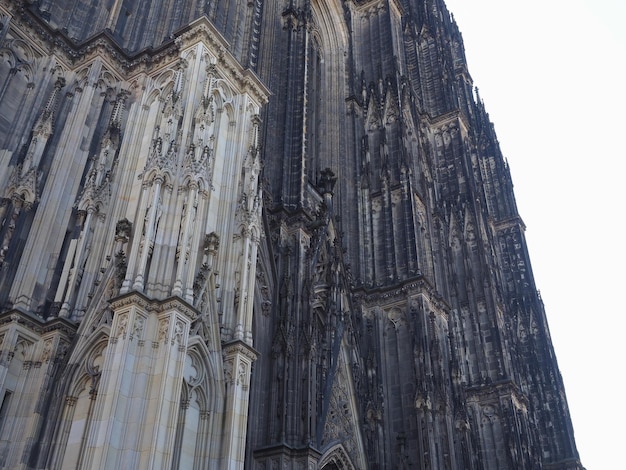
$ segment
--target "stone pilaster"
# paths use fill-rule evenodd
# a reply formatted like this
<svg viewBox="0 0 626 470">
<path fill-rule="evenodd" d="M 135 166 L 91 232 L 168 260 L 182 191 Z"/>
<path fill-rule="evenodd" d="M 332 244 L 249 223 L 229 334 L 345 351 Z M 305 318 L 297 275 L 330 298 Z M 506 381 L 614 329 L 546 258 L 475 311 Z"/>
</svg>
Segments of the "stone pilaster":
<svg viewBox="0 0 626 470">
<path fill-rule="evenodd" d="M 57 319 L 47 323 L 36 317 L 16 311 L 10 311 L 0 317 L 0 402 L 5 410 L 5 417 L 2 423 L 2 437 L 0 441 L 0 456 L 3 468 L 27 468 L 21 457 L 30 453 L 35 445 L 44 412 L 45 405 L 49 399 L 50 381 L 53 380 L 56 369 L 65 356 L 75 331 L 75 326 L 65 321 Z"/>
<path fill-rule="evenodd" d="M 222 469 L 244 469 L 245 449 L 248 415 L 250 377 L 252 364 L 257 358 L 257 352 L 250 346 L 242 341 L 236 340 L 223 345 L 224 365 L 224 374 L 226 393 L 226 405 L 224 413 L 224 432 Z"/>
<path fill-rule="evenodd" d="M 112 301 L 114 319 L 102 369 L 102 377 L 95 407 L 95 414 L 89 434 L 84 468 L 171 468 L 172 462 L 185 359 L 191 321 L 195 318 L 195 309 L 175 298 L 162 301 L 152 301 L 134 292 Z"/>
</svg>

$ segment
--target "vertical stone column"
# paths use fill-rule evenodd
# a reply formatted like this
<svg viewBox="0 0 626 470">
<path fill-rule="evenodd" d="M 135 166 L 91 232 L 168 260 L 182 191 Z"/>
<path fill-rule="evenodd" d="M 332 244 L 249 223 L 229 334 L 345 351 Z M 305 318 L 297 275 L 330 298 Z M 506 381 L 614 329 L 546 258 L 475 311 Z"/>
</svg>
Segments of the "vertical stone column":
<svg viewBox="0 0 626 470">
<path fill-rule="evenodd" d="M 225 344 L 223 348 L 224 360 L 226 399 L 226 404 L 224 414 L 224 425 L 223 456 L 221 468 L 231 470 L 244 468 L 249 399 L 249 388 L 252 363 L 257 359 L 257 353 L 253 348 L 242 341 L 238 340 Z"/>
<path fill-rule="evenodd" d="M 53 378 L 58 361 L 62 360 L 70 344 L 76 326 L 61 320 L 54 320 L 45 325 L 37 319 L 17 311 L 10 311 L 0 317 L 0 392 L 0 401 L 5 401 L 6 411 L 2 425 L 2 435 L 0 439 L 0 456 L 2 468 L 27 468 L 22 456 L 28 455 L 37 444 L 37 437 L 49 399 L 50 383 Z"/>
<path fill-rule="evenodd" d="M 56 131 L 59 135 L 54 155 L 48 157 L 51 164 L 32 225 L 25 243 L 23 253 L 9 297 L 13 302 L 15 308 L 25 311 L 37 308 L 44 301 L 45 291 L 37 287 L 50 282 L 54 273 L 52 268 L 61 249 L 64 237 L 50 236 L 50 234 L 63 233 L 71 217 L 71 209 L 66 203 L 69 197 L 73 199 L 78 192 L 81 180 L 82 170 L 85 166 L 88 152 L 83 147 L 83 142 L 93 135 L 94 127 L 90 120 L 91 113 L 102 105 L 103 96 L 97 94 L 99 81 L 103 68 L 103 63 L 97 59 L 91 64 L 84 88 L 75 87 L 73 93 L 66 97 L 72 101 L 68 106 L 68 113 L 62 129 Z M 58 101 L 56 97 L 65 83 L 62 79 L 56 83 L 54 103 Z M 52 126 L 51 122 L 47 119 L 46 126 Z M 46 132 L 52 134 L 50 127 Z M 37 163 L 35 158 L 31 164 Z"/>
<path fill-rule="evenodd" d="M 132 468 L 169 469 L 172 465 L 185 359 L 190 326 L 196 311 L 180 300 L 152 301 L 137 293 L 131 293 L 113 301 L 114 318 L 108 347 L 105 356 L 92 426 L 89 432 L 84 468 Z"/>
<path fill-rule="evenodd" d="M 177 299 L 173 299 L 163 304 L 158 316 L 158 329 L 156 341 L 152 343 L 153 350 L 158 351 L 152 374 L 150 378 L 150 386 L 148 391 L 149 405 L 146 411 L 143 423 L 144 433 L 141 445 L 141 449 L 149 449 L 149 452 L 141 452 L 137 468 L 168 469 L 172 468 L 175 440 L 178 421 L 184 367 L 191 320 L 190 315 L 191 309 Z"/>
<path fill-rule="evenodd" d="M 140 365 L 136 364 L 138 357 L 142 352 L 140 348 L 145 347 L 143 332 L 147 322 L 149 301 L 141 296 L 136 294 L 116 299 L 112 304 L 114 315 L 109 342 L 105 355 L 94 411 L 93 421 L 87 439 L 86 454 L 83 462 L 84 468 L 100 468 L 119 467 L 123 451 L 125 427 L 135 420 L 144 404 L 132 399 L 132 387 L 133 377 Z M 149 370 L 149 364 L 146 360 L 144 368 Z M 144 370 L 142 375 L 148 371 Z M 127 416 L 129 410 L 131 415 Z"/>
<path fill-rule="evenodd" d="M 158 177 L 154 181 L 154 186 L 151 204 L 146 215 L 145 224 L 144 228 L 145 232 L 143 251 L 141 253 L 136 277 L 133 285 L 133 289 L 143 291 L 146 274 L 145 272 L 148 258 L 154 243 L 154 238 L 156 234 L 158 219 L 160 217 L 161 205 L 160 199 L 161 193 L 162 178 Z"/>
<path fill-rule="evenodd" d="M 16 419 L 16 434 L 22 436 L 21 440 L 12 444 L 11 454 L 12 468 L 29 468 L 21 457 L 31 453 L 37 445 L 38 434 L 44 417 L 46 404 L 56 368 L 58 362 L 62 361 L 70 345 L 71 339 L 74 333 L 75 326 L 57 319 L 46 324 L 44 333 L 33 349 L 32 361 L 24 364 L 23 373 L 19 380 L 15 391 L 21 402 Z"/>
</svg>

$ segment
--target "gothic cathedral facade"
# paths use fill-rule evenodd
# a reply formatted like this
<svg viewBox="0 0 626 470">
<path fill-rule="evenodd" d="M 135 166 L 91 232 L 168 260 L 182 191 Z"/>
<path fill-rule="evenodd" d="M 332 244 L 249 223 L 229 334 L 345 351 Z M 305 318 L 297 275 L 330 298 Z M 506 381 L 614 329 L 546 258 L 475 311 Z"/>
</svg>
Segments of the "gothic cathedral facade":
<svg viewBox="0 0 626 470">
<path fill-rule="evenodd" d="M 441 0 L 0 0 L 0 468 L 9 469 L 450 469 L 529 469 L 582 470 L 542 302 L 535 285 L 509 171 L 483 104 L 472 87 L 460 31 Z"/>
</svg>

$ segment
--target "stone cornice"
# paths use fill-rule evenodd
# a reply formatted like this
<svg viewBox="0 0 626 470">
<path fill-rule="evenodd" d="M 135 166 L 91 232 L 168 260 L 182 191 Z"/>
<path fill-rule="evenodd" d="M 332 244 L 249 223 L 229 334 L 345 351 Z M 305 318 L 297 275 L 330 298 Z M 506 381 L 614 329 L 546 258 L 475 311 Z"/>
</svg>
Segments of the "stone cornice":
<svg viewBox="0 0 626 470">
<path fill-rule="evenodd" d="M 150 299 L 142 293 L 135 291 L 131 291 L 131 292 L 124 294 L 109 301 L 110 305 L 113 310 L 118 310 L 127 306 L 132 305 L 136 305 L 140 307 L 145 310 L 151 311 L 152 310 L 158 310 L 158 302 Z"/>
<path fill-rule="evenodd" d="M 13 322 L 17 323 L 34 332 L 39 334 L 43 333 L 43 326 L 45 322 L 42 318 L 32 315 L 32 314 L 23 312 L 19 310 L 13 309 L 0 315 L 0 326 L 2 326 Z"/>
<path fill-rule="evenodd" d="M 135 305 L 148 312 L 153 312 L 157 313 L 174 310 L 185 315 L 192 321 L 198 318 L 199 314 L 198 310 L 188 303 L 179 297 L 174 296 L 164 299 L 151 299 L 140 292 L 136 291 L 132 291 L 115 298 L 110 301 L 111 308 L 115 311 L 131 305 Z"/>
<path fill-rule="evenodd" d="M 216 56 L 222 77 L 233 83 L 239 91 L 247 93 L 261 106 L 267 103 L 271 94 L 269 90 L 252 70 L 244 68 L 229 51 L 230 45 L 206 17 L 201 17 L 173 34 L 174 37 L 155 48 L 149 47 L 136 52 L 131 52 L 123 48 L 110 30 L 104 30 L 79 43 L 72 40 L 62 31 L 53 29 L 34 9 L 18 7 L 15 12 L 14 20 L 21 35 L 44 53 L 55 55 L 64 69 L 69 70 L 88 64 L 98 56 L 118 75 L 117 79 L 130 81 L 137 75 L 150 72 L 173 62 L 179 58 L 181 51 L 201 42 Z"/>
<path fill-rule="evenodd" d="M 433 130 L 448 125 L 453 122 L 457 122 L 461 124 L 466 132 L 470 127 L 466 115 L 459 109 L 455 109 L 436 116 L 432 116 L 424 112 L 419 112 L 419 121 L 425 126 L 429 127 Z"/>
<path fill-rule="evenodd" d="M 160 311 L 175 310 L 185 315 L 192 321 L 196 320 L 200 313 L 193 306 L 186 302 L 182 299 L 178 297 L 170 297 L 170 298 L 160 301 Z"/>
<path fill-rule="evenodd" d="M 43 55 L 54 55 L 64 70 L 70 70 L 88 64 L 96 57 L 103 59 L 111 68 L 120 74 L 128 71 L 134 57 L 148 54 L 153 56 L 164 49 L 166 45 L 157 50 L 147 49 L 136 54 L 131 54 L 119 45 L 110 30 L 104 30 L 79 43 L 72 40 L 62 31 L 54 29 L 43 19 L 33 7 L 25 8 L 21 5 L 15 9 L 11 23 L 18 27 L 12 27 L 16 34 L 24 38 Z"/>
<path fill-rule="evenodd" d="M 59 331 L 63 333 L 69 337 L 72 337 L 76 332 L 78 328 L 78 325 L 71 322 L 66 319 L 57 317 L 48 320 L 43 326 L 43 332 L 46 333 L 54 331 Z"/>
<path fill-rule="evenodd" d="M 360 287 L 353 291 L 354 297 L 365 306 L 381 306 L 406 299 L 413 294 L 425 294 L 431 303 L 441 311 L 449 311 L 450 307 L 447 303 L 437 292 L 424 276 L 418 275 L 416 277 L 394 285 L 371 288 Z"/>
<path fill-rule="evenodd" d="M 519 228 L 523 231 L 525 231 L 526 227 L 521 217 L 519 216 L 513 216 L 500 220 L 496 221 L 494 220 L 490 220 L 490 224 L 494 231 L 498 232 L 509 229 L 514 228 Z"/>
<path fill-rule="evenodd" d="M 23 312 L 19 310 L 14 309 L 6 312 L 0 315 L 0 327 L 9 323 L 14 322 L 35 333 L 40 335 L 55 331 L 59 331 L 70 338 L 76 333 L 78 326 L 68 320 L 61 318 L 53 318 L 45 320 L 32 314 Z"/>
<path fill-rule="evenodd" d="M 222 344 L 222 349 L 225 356 L 229 356 L 238 353 L 243 355 L 249 359 L 252 362 L 256 361 L 260 353 L 253 348 L 253 347 L 241 340 L 234 340 Z"/>
<path fill-rule="evenodd" d="M 475 402 L 481 403 L 484 402 L 490 402 L 496 398 L 501 398 L 503 397 L 512 399 L 517 408 L 522 409 L 528 407 L 529 401 L 526 395 L 522 393 L 518 386 L 512 381 L 508 379 L 481 385 L 467 387 L 465 391 L 467 396 L 468 403 Z"/>
</svg>

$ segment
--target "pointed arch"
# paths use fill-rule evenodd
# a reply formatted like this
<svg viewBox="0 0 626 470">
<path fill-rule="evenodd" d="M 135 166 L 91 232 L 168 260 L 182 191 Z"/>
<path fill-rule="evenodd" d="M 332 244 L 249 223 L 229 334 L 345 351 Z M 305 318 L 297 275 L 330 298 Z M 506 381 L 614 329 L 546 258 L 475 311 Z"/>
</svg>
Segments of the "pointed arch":
<svg viewBox="0 0 626 470">
<path fill-rule="evenodd" d="M 215 331 L 212 327 L 209 334 L 212 336 L 209 340 L 198 335 L 189 338 L 188 355 L 198 366 L 202 367 L 202 377 L 200 381 L 192 382 L 193 387 L 202 387 L 205 397 L 205 404 L 208 411 L 217 410 L 220 408 L 223 397 L 223 392 L 219 384 L 223 379 L 223 368 L 221 362 L 221 354 L 217 351 L 211 351 L 206 343 L 215 344 L 220 344 L 219 332 Z"/>
<path fill-rule="evenodd" d="M 318 466 L 318 470 L 356 470 L 356 469 L 343 445 L 339 443 L 329 448 L 324 454 L 320 460 Z"/>
<path fill-rule="evenodd" d="M 84 89 L 89 83 L 89 76 L 90 70 L 93 64 L 89 64 L 84 66 L 80 69 L 75 72 L 74 89 Z"/>
<path fill-rule="evenodd" d="M 156 102 L 162 102 L 172 88 L 174 83 L 174 77 L 175 71 L 171 68 L 164 71 L 148 80 L 148 88 L 142 95 L 142 105 L 147 106 L 151 106 Z M 137 84 L 138 88 L 142 88 L 140 84 Z"/>
<path fill-rule="evenodd" d="M 68 369 L 70 372 L 62 387 L 58 392 L 58 399 L 62 400 L 55 433 L 56 439 L 51 453 L 50 468 L 67 469 L 79 468 L 85 449 L 87 434 L 93 418 L 95 401 L 100 380 L 101 369 L 108 342 L 108 335 L 101 327 L 91 335 L 86 336 L 78 343 L 71 356 Z"/>
<path fill-rule="evenodd" d="M 218 97 L 221 101 L 221 106 L 228 102 L 232 101 L 234 96 L 234 92 L 226 81 L 222 79 L 218 78 L 215 81 L 213 91 L 213 96 Z"/>
<path fill-rule="evenodd" d="M 12 50 L 8 47 L 0 48 L 0 60 L 6 62 L 10 69 L 16 67 L 19 62 L 18 58 L 16 56 Z"/>
<path fill-rule="evenodd" d="M 28 43 L 21 39 L 17 38 L 10 41 L 10 47 L 14 52 L 21 62 L 32 63 L 37 56 L 34 51 L 32 47 Z"/>
<path fill-rule="evenodd" d="M 195 335 L 190 341 L 186 357 L 180 404 L 175 439 L 176 443 L 175 447 L 176 451 L 173 460 L 173 469 L 198 468 L 202 462 L 206 462 L 218 447 L 220 443 L 216 437 L 220 434 L 215 428 L 217 424 L 217 417 L 221 415 L 221 404 L 224 400 L 218 383 L 222 380 L 222 370 L 216 363 L 216 353 L 211 353 L 200 336 Z"/>
<path fill-rule="evenodd" d="M 119 81 L 109 70 L 103 68 L 97 81 L 97 85 L 101 90 L 106 92 L 116 94 L 115 90 Z"/>
</svg>

